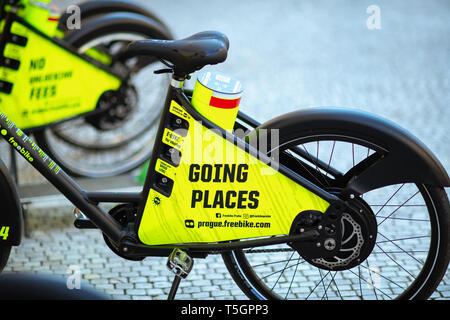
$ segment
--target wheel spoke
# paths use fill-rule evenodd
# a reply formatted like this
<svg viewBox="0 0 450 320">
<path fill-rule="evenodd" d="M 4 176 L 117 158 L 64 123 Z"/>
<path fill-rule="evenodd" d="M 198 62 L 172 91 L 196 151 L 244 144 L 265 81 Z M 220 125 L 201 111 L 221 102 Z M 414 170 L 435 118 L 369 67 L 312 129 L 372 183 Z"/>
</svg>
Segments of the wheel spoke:
<svg viewBox="0 0 450 320">
<path fill-rule="evenodd" d="M 306 148 L 306 147 L 303 143 L 302 145 L 303 149 L 304 149 L 308 156 L 310 161 L 316 166 L 316 172 L 318 172 L 322 178 L 325 182 L 326 183 L 321 183 L 323 187 L 328 186 L 329 186 L 329 184 L 322 172 L 318 168 L 318 164 L 314 160 Z M 317 156 L 316 159 L 318 159 Z"/>
<path fill-rule="evenodd" d="M 296 162 L 300 164 L 302 168 L 306 170 L 310 176 L 314 177 L 314 178 L 321 186 L 325 186 L 324 185 L 322 181 L 320 181 L 320 179 L 315 176 L 317 175 L 312 174 L 308 168 L 298 159 L 293 155 L 292 154 L 290 151 L 288 151 L 291 155 L 296 161 Z"/>
<path fill-rule="evenodd" d="M 375 271 L 372 268 L 371 272 L 375 273 L 378 276 L 390 282 L 391 283 L 392 283 L 398 287 L 402 289 L 404 289 L 403 287 L 396 282 L 384 276 L 380 273 Z M 368 270 L 370 270 L 362 264 L 358 265 L 360 266 Z"/>
<path fill-rule="evenodd" d="M 281 260 L 269 262 L 267 262 L 251 266 L 254 268 L 258 267 L 271 265 L 274 264 L 282 263 L 288 261 L 290 261 L 290 259 L 285 259 L 287 260 Z"/>
<path fill-rule="evenodd" d="M 415 194 L 414 194 L 409 198 L 400 206 L 390 214 L 383 220 L 378 224 L 378 227 L 394 214 L 401 208 L 409 201 L 416 196 L 419 192 L 418 190 Z M 403 183 L 402 187 L 404 185 Z"/>
<path fill-rule="evenodd" d="M 389 255 L 387 251 L 386 253 L 378 244 L 375 245 L 392 261 L 404 271 L 414 279 L 415 278 L 413 274 L 412 274 L 407 270 L 399 263 L 396 260 L 396 259 Z"/>
<path fill-rule="evenodd" d="M 435 220 L 430 218 L 431 209 L 426 187 L 410 183 L 402 183 L 392 186 L 382 187 L 371 191 L 354 200 L 353 204 L 357 208 L 360 200 L 361 208 L 369 208 L 358 217 L 355 212 L 346 213 L 347 220 L 342 220 L 348 230 L 343 230 L 342 246 L 336 256 L 318 259 L 301 260 L 301 255 L 294 258 L 295 251 L 290 246 L 271 248 L 257 248 L 243 251 L 250 267 L 251 273 L 247 274 L 250 278 L 252 273 L 257 275 L 256 281 L 262 281 L 261 285 L 255 285 L 263 295 L 277 297 L 281 299 L 378 299 L 390 299 L 403 295 L 415 294 L 414 290 L 423 278 L 418 276 L 428 268 L 428 258 Z M 296 160 L 290 159 L 289 164 L 319 186 L 336 194 L 345 186 L 344 175 L 334 175 L 329 169 L 333 165 L 332 171 L 351 173 L 357 172 L 359 163 L 372 156 L 390 150 L 381 150 L 379 146 L 364 142 L 361 138 L 354 140 L 346 134 L 341 141 L 334 133 L 328 141 L 326 133 L 317 136 L 309 135 L 308 139 L 296 141 L 297 147 L 286 144 L 285 152 Z M 367 232 L 377 232 L 376 240 L 366 241 Z M 275 253 L 291 251 L 291 254 L 282 256 Z M 352 230 L 360 230 L 356 237 L 352 236 Z M 420 194 L 423 199 L 415 199 Z M 371 220 L 363 220 L 371 216 Z M 262 261 L 261 255 L 266 255 Z"/>
<path fill-rule="evenodd" d="M 399 220 L 415 222 L 430 222 L 430 220 L 424 219 L 405 218 L 404 218 L 385 216 L 379 216 L 376 218 L 394 220 Z"/>
<path fill-rule="evenodd" d="M 287 299 L 289 292 L 291 289 L 293 282 L 294 279 L 297 272 L 298 267 L 299 263 L 300 258 L 301 259 L 300 255 L 299 258 L 297 260 L 296 266 L 294 271 L 294 275 L 292 277 L 289 287 L 285 296 L 285 300 Z"/>
<path fill-rule="evenodd" d="M 336 145 L 336 141 L 333 141 L 332 149 L 330 155 L 329 162 L 328 160 L 327 171 L 330 167 L 334 151 L 335 145 Z M 326 174 L 328 177 L 328 172 Z"/>
<path fill-rule="evenodd" d="M 324 279 L 327 275 L 330 274 L 330 271 L 327 272 L 325 276 L 325 277 L 323 275 L 322 277 L 322 272 L 320 268 L 318 268 L 319 273 L 321 277 L 321 281 L 320 281 L 322 284 L 324 291 L 324 296 L 322 297 L 322 301 L 325 296 L 326 300 L 328 300 L 327 292 L 326 292 Z"/>
<path fill-rule="evenodd" d="M 318 286 L 320 286 L 323 282 L 323 278 L 321 274 L 321 279 L 315 286 L 308 295 L 305 299 L 305 300 L 309 300 L 308 299 Z M 330 272 L 329 270 L 325 275 L 325 278 Z M 319 270 L 320 272 L 320 269 Z"/>
<path fill-rule="evenodd" d="M 423 235 L 425 236 L 415 236 L 403 238 L 395 239 L 390 239 L 382 241 L 377 241 L 376 243 L 380 244 L 381 243 L 391 242 L 400 241 L 416 239 L 424 238 L 428 238 L 431 236 L 427 235 Z"/>
<path fill-rule="evenodd" d="M 337 287 L 336 283 L 334 281 L 335 275 L 336 277 L 337 272 L 335 272 L 332 276 L 332 278 L 325 290 L 324 295 L 323 295 L 321 300 L 323 300 L 326 295 L 327 297 L 327 292 L 330 287 L 332 283 L 335 283 L 337 291 L 339 292 L 339 296 L 340 294 L 339 289 Z M 341 297 L 342 299 L 342 296 Z"/>
<path fill-rule="evenodd" d="M 418 259 L 410 254 L 410 252 L 420 252 L 418 251 L 407 251 L 402 248 L 397 244 L 393 241 L 392 241 L 385 236 L 380 232 L 377 233 L 383 237 L 388 240 L 388 242 L 393 244 L 393 245 L 401 250 L 401 252 L 405 253 L 412 258 L 418 262 L 422 264 L 423 262 L 418 260 Z M 377 244 L 378 248 L 379 246 L 379 241 Z"/>
<path fill-rule="evenodd" d="M 384 295 L 388 297 L 390 298 L 388 299 L 392 299 L 392 297 L 388 294 L 379 288 L 378 288 L 373 285 L 374 284 L 361 277 L 357 274 L 351 269 L 348 270 L 348 271 L 353 274 L 361 280 L 367 284 L 371 287 L 372 287 L 374 291 L 376 296 L 376 291 L 378 291 Z"/>
<path fill-rule="evenodd" d="M 388 203 L 400 190 L 401 189 L 402 189 L 405 184 L 402 184 L 386 202 L 385 204 L 381 206 L 381 207 L 375 214 L 376 217 L 378 214 Z"/>
</svg>

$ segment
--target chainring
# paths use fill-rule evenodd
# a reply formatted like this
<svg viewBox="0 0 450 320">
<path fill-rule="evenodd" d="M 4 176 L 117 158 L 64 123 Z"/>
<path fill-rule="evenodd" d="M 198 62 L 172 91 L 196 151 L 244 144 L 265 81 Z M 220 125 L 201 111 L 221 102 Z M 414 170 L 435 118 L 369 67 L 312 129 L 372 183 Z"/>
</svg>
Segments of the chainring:
<svg viewBox="0 0 450 320">
<path fill-rule="evenodd" d="M 136 209 L 134 205 L 128 204 L 119 204 L 111 209 L 108 213 L 123 227 L 127 227 L 129 223 L 133 223 L 136 218 Z M 105 234 L 103 234 L 104 240 L 108 247 L 117 255 L 125 259 L 135 261 L 141 261 L 146 257 L 130 257 L 124 254 L 120 251 L 118 249 Z"/>
</svg>

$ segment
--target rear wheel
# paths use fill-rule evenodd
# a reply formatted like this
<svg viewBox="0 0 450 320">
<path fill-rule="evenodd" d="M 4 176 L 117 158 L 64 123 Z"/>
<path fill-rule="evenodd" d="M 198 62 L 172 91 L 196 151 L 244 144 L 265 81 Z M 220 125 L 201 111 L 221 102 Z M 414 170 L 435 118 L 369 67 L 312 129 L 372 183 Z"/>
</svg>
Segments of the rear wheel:
<svg viewBox="0 0 450 320">
<path fill-rule="evenodd" d="M 309 259 L 287 245 L 274 246 L 235 251 L 223 254 L 224 261 L 237 285 L 252 299 L 396 299 L 426 299 L 432 294 L 445 274 L 449 260 L 449 220 L 450 210 L 447 195 L 443 189 L 436 186 L 408 184 L 404 183 L 373 190 L 351 200 L 365 214 L 345 213 L 342 217 L 342 245 L 339 253 L 331 259 Z M 343 175 L 367 158 L 382 152 L 375 142 L 349 128 L 345 130 L 318 129 L 314 132 L 300 133 L 296 137 L 285 141 L 280 133 L 280 161 L 300 173 L 331 192 L 338 192 L 343 186 Z"/>
<path fill-rule="evenodd" d="M 112 176 L 126 172 L 136 168 L 145 162 L 151 155 L 157 126 L 160 113 L 169 81 L 168 77 L 163 75 L 154 75 L 152 71 L 162 68 L 162 63 L 148 57 L 132 57 L 128 56 L 123 60 L 118 58 L 130 41 L 150 38 L 148 34 L 136 32 L 133 27 L 132 31 L 124 30 L 120 32 L 102 33 L 92 40 L 87 33 L 85 41 L 77 39 L 78 53 L 85 53 L 94 50 L 98 52 L 105 52 L 114 59 L 112 67 L 124 68 L 132 72 L 129 83 L 125 85 L 123 90 L 118 93 L 106 93 L 102 96 L 100 104 L 104 106 L 106 111 L 98 115 L 78 118 L 54 125 L 36 134 L 37 143 L 66 171 L 77 176 L 97 177 Z"/>
</svg>

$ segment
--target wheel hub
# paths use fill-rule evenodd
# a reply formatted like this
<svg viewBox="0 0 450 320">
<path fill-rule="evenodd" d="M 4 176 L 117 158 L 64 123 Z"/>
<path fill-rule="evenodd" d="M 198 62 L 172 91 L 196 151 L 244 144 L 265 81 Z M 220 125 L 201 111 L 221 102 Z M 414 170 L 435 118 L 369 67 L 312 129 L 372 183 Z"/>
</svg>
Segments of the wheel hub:
<svg viewBox="0 0 450 320">
<path fill-rule="evenodd" d="M 137 106 L 138 99 L 136 89 L 132 86 L 127 86 L 117 91 L 107 91 L 100 97 L 95 114 L 90 115 L 85 118 L 86 122 L 100 130 L 112 130 L 121 127 L 129 118 Z"/>
<path fill-rule="evenodd" d="M 314 228 L 323 234 L 331 236 L 322 237 L 324 240 L 315 243 L 315 252 L 312 251 L 312 245 L 306 247 L 302 244 L 293 246 L 303 258 L 311 264 L 321 269 L 337 271 L 349 269 L 354 267 L 365 261 L 372 251 L 376 242 L 377 228 L 376 218 L 369 206 L 363 199 L 356 197 L 347 201 L 347 209 L 333 224 L 323 225 L 323 221 L 318 221 L 314 226 L 306 228 L 298 224 L 292 229 L 303 231 Z"/>
</svg>

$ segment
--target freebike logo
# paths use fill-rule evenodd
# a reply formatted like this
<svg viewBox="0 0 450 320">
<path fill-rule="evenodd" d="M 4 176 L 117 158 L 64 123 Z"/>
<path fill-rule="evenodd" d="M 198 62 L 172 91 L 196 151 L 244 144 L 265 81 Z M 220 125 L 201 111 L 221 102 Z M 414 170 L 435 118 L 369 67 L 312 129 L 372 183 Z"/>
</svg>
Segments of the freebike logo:
<svg viewBox="0 0 450 320">
<path fill-rule="evenodd" d="M 217 227 L 220 228 L 270 228 L 271 225 L 270 222 L 261 222 L 239 221 L 230 221 L 224 220 L 226 221 L 209 222 L 211 221 L 202 221 L 198 222 L 198 228 L 204 227 L 213 228 Z"/>
<path fill-rule="evenodd" d="M 242 220 L 236 221 L 231 221 L 226 220 L 222 221 L 197 221 L 197 228 L 211 228 L 209 229 L 218 228 L 271 228 L 271 222 L 262 222 L 240 221 Z M 195 224 L 194 220 L 185 220 L 185 226 L 188 228 L 194 228 Z"/>
<path fill-rule="evenodd" d="M 223 221 L 201 221 L 197 222 L 197 228 L 211 228 L 209 229 L 218 228 L 270 228 L 270 222 L 259 222 L 245 221 L 247 220 L 241 221 L 242 220 L 236 221 L 230 221 L 227 220 Z"/>
<path fill-rule="evenodd" d="M 27 150 L 19 145 L 15 140 L 14 137 L 10 137 L 8 140 L 8 142 L 24 156 L 29 162 L 33 162 L 34 159 L 33 158 Z"/>
</svg>

